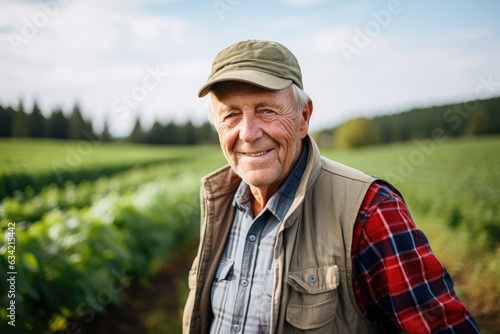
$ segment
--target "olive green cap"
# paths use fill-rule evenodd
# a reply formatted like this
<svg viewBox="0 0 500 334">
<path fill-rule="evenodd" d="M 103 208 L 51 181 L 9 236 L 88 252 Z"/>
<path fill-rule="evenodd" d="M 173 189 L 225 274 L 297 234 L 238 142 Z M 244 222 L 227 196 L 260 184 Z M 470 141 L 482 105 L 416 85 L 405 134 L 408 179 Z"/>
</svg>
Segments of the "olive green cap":
<svg viewBox="0 0 500 334">
<path fill-rule="evenodd" d="M 198 92 L 198 96 L 202 97 L 208 94 L 211 90 L 214 84 L 224 81 L 238 81 L 247 83 L 271 90 L 280 90 L 289 86 L 293 81 L 299 88 L 303 89 L 301 70 L 297 60 L 290 50 L 277 42 L 257 40 L 248 40 L 239 42 L 228 47 L 217 54 L 212 65 L 212 70 L 207 82 Z"/>
</svg>

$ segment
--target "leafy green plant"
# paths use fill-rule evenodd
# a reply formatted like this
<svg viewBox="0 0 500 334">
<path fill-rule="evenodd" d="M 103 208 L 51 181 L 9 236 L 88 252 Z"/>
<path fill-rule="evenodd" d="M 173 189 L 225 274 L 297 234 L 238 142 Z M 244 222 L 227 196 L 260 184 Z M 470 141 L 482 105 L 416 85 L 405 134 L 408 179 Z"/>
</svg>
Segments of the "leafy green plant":
<svg viewBox="0 0 500 334">
<path fill-rule="evenodd" d="M 146 284 L 184 243 L 197 237 L 199 218 L 199 178 L 211 167 L 209 161 L 195 162 L 182 165 L 166 165 L 138 169 L 107 178 L 102 178 L 95 183 L 68 184 L 62 189 L 50 186 L 39 193 L 4 199 L 0 215 L 4 223 L 15 217 L 24 217 L 26 224 L 18 224 L 16 233 L 17 279 L 16 311 L 17 319 L 15 331 L 55 332 L 73 324 L 70 319 L 79 319 L 85 322 L 91 321 L 97 312 L 104 312 L 109 304 L 120 302 L 122 290 L 132 284 Z M 7 252 L 1 251 L 0 268 L 2 273 L 7 272 Z M 0 313 L 2 330 L 12 330 L 7 324 L 6 311 L 3 307 Z M 6 290 L 2 284 L 0 295 L 2 303 L 8 302 Z M 0 249 L 5 250 L 5 241 L 1 240 Z"/>
</svg>

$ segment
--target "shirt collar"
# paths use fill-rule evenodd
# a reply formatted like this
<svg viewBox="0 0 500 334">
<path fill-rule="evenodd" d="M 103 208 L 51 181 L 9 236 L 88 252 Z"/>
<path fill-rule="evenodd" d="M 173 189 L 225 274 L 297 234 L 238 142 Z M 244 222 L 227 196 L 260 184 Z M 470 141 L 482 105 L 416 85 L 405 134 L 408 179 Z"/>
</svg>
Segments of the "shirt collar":
<svg viewBox="0 0 500 334">
<path fill-rule="evenodd" d="M 282 222 L 293 201 L 301 179 L 307 165 L 308 147 L 304 141 L 303 149 L 299 160 L 285 180 L 281 185 L 278 190 L 270 199 L 262 212 L 263 213 L 268 210 L 278 219 Z M 242 180 L 234 196 L 233 205 L 234 206 L 243 211 L 251 212 L 251 204 L 250 206 L 251 193 L 248 184 Z"/>
</svg>

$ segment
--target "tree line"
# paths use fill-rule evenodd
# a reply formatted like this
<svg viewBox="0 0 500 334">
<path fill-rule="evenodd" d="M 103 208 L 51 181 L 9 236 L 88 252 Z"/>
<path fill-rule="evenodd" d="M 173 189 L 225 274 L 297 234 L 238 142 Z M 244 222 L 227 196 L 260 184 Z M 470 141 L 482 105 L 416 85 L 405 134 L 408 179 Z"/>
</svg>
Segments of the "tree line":
<svg viewBox="0 0 500 334">
<path fill-rule="evenodd" d="M 79 106 L 75 105 L 69 117 L 65 116 L 61 109 L 54 109 L 49 118 L 47 118 L 43 115 L 41 110 L 36 102 L 34 102 L 31 112 L 27 112 L 22 101 L 15 107 L 7 106 L 7 107 L 0 105 L 0 137 L 35 138 L 76 139 L 74 140 L 84 139 L 95 134 L 91 123 L 83 118 Z M 102 136 L 107 136 L 103 131 Z"/>
<path fill-rule="evenodd" d="M 348 121 L 334 128 L 326 129 L 314 134 L 322 146 L 329 146 L 343 148 L 353 148 L 371 145 L 441 137 L 452 137 L 500 134 L 500 97 L 481 100 L 474 100 L 465 102 L 422 108 L 417 108 L 394 114 L 378 116 L 373 118 L 359 117 Z"/>
<path fill-rule="evenodd" d="M 336 127 L 319 131 L 313 134 L 321 146 L 328 146 L 346 148 L 430 138 L 434 136 L 446 136 L 450 137 L 500 134 L 500 96 L 489 99 L 421 108 L 417 108 L 394 114 L 378 116 L 370 119 L 363 117 L 352 119 Z M 197 127 L 190 120 L 183 124 L 170 123 L 164 124 L 156 121 L 150 129 L 145 132 L 138 117 L 133 129 L 127 138 L 112 138 L 106 122 L 101 132 L 97 134 L 90 121 L 84 119 L 79 106 L 75 104 L 68 117 L 59 109 L 54 109 L 48 118 L 43 115 L 36 101 L 30 112 L 26 112 L 21 100 L 16 107 L 0 105 L 0 137 L 18 137 L 86 140 L 90 138 L 98 138 L 103 141 L 124 140 L 134 143 L 170 145 L 218 144 L 217 135 L 212 126 L 208 121 Z"/>
<path fill-rule="evenodd" d="M 79 105 L 75 104 L 68 116 L 59 108 L 52 111 L 49 117 L 44 116 L 36 101 L 33 104 L 31 111 L 27 112 L 21 100 L 16 107 L 0 105 L 0 137 L 69 139 L 74 140 L 86 140 L 98 138 L 103 141 L 123 140 L 134 143 L 149 144 L 182 145 L 189 145 L 217 143 L 218 138 L 211 124 L 207 121 L 198 127 L 189 121 L 184 124 L 177 124 L 173 122 L 162 124 L 158 121 L 147 131 L 143 130 L 140 119 L 136 119 L 135 125 L 129 136 L 125 138 L 115 138 L 110 134 L 107 122 L 105 122 L 102 130 L 98 132 L 89 120 L 84 119 Z"/>
</svg>

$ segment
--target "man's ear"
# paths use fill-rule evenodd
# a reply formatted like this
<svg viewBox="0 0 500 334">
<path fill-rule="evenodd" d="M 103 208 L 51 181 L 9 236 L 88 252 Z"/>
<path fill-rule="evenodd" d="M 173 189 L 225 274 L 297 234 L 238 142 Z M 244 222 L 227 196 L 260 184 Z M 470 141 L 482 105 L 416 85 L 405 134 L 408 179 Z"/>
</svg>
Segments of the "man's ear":
<svg viewBox="0 0 500 334">
<path fill-rule="evenodd" d="M 313 110 L 313 104 L 311 99 L 308 100 L 308 101 L 301 112 L 300 117 L 300 129 L 301 139 L 305 138 L 308 132 L 309 127 L 309 123 Z"/>
</svg>

